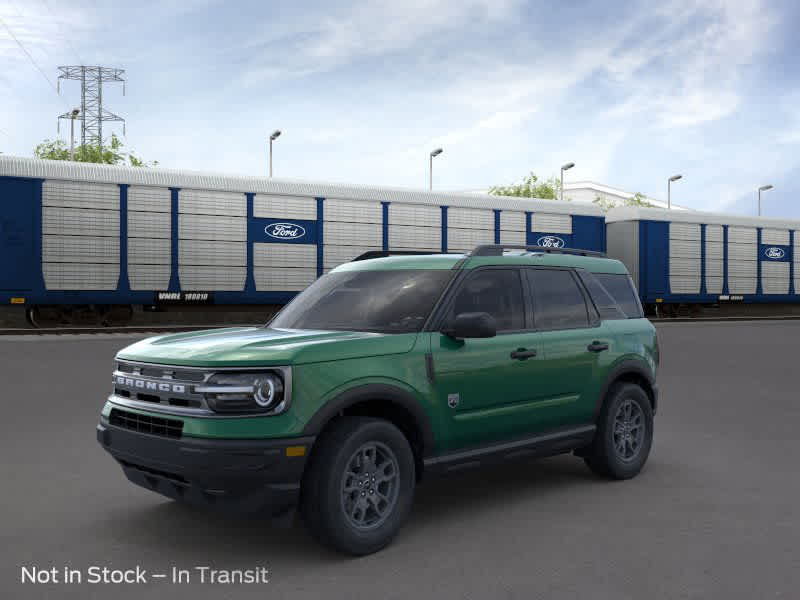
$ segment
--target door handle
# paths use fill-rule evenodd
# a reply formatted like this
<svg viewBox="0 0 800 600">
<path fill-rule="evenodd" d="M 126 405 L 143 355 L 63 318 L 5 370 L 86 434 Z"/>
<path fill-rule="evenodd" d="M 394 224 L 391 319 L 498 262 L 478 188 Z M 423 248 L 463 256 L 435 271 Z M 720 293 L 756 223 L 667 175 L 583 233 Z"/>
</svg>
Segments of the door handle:
<svg viewBox="0 0 800 600">
<path fill-rule="evenodd" d="M 608 349 L 609 347 L 608 343 L 597 341 L 596 340 L 587 346 L 587 350 L 593 352 L 600 352 Z"/>
<path fill-rule="evenodd" d="M 510 355 L 511 359 L 522 360 L 526 360 L 527 358 L 534 357 L 538 354 L 536 350 L 528 350 L 524 348 L 519 348 L 515 351 L 512 351 Z"/>
</svg>

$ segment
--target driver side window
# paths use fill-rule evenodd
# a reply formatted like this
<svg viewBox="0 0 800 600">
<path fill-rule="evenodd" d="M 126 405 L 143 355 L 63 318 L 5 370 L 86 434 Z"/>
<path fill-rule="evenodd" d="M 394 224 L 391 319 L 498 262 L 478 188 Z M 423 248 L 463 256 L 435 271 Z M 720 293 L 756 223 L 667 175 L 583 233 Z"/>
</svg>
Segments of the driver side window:
<svg viewBox="0 0 800 600">
<path fill-rule="evenodd" d="M 523 291 L 519 271 L 514 269 L 486 269 L 470 274 L 457 293 L 449 316 L 451 320 L 460 313 L 483 312 L 488 313 L 496 320 L 498 332 L 524 330 L 525 325 Z"/>
</svg>

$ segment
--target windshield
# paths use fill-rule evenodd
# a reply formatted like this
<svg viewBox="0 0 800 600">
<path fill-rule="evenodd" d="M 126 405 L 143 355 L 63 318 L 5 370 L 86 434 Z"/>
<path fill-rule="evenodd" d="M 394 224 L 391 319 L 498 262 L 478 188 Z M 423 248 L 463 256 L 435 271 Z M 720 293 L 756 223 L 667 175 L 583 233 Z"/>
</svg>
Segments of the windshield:
<svg viewBox="0 0 800 600">
<path fill-rule="evenodd" d="M 454 271 L 448 270 L 392 270 L 388 271 L 348 271 L 324 275 L 294 299 L 269 325 L 274 328 L 367 331 L 390 333 L 419 332 Z"/>
</svg>

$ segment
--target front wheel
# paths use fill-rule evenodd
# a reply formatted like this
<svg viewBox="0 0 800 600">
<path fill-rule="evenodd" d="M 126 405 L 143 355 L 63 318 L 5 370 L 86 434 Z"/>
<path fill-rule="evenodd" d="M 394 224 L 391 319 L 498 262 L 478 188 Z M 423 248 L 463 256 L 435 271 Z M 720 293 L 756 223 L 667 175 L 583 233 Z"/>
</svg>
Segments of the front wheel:
<svg viewBox="0 0 800 600">
<path fill-rule="evenodd" d="M 343 417 L 324 432 L 315 446 L 301 492 L 301 509 L 304 520 L 313 535 L 322 543 L 339 551 L 360 556 L 375 552 L 386 546 L 394 537 L 409 513 L 413 498 L 415 481 L 415 464 L 413 454 L 406 438 L 395 426 L 385 420 L 363 417 Z"/>
<path fill-rule="evenodd" d="M 640 386 L 630 383 L 617 383 L 610 389 L 600 415 L 595 439 L 587 449 L 584 459 L 589 468 L 598 475 L 614 479 L 628 479 L 637 475 L 643 467 L 649 455 L 653 437 L 653 421 L 652 408 L 647 394 Z"/>
</svg>

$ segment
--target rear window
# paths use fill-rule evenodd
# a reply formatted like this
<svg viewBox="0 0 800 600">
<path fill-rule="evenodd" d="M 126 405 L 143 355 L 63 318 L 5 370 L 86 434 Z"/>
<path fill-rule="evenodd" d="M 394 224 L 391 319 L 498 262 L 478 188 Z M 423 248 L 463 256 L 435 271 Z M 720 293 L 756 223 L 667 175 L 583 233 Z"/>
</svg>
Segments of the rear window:
<svg viewBox="0 0 800 600">
<path fill-rule="evenodd" d="M 617 274 L 593 273 L 594 277 L 598 280 L 616 302 L 627 318 L 643 318 L 643 310 L 631 279 L 628 274 Z"/>
<path fill-rule="evenodd" d="M 618 303 L 605 288 L 595 276 L 597 275 L 581 269 L 576 270 L 589 293 L 601 319 L 605 320 L 614 319 L 626 319 L 628 317 Z"/>
</svg>

